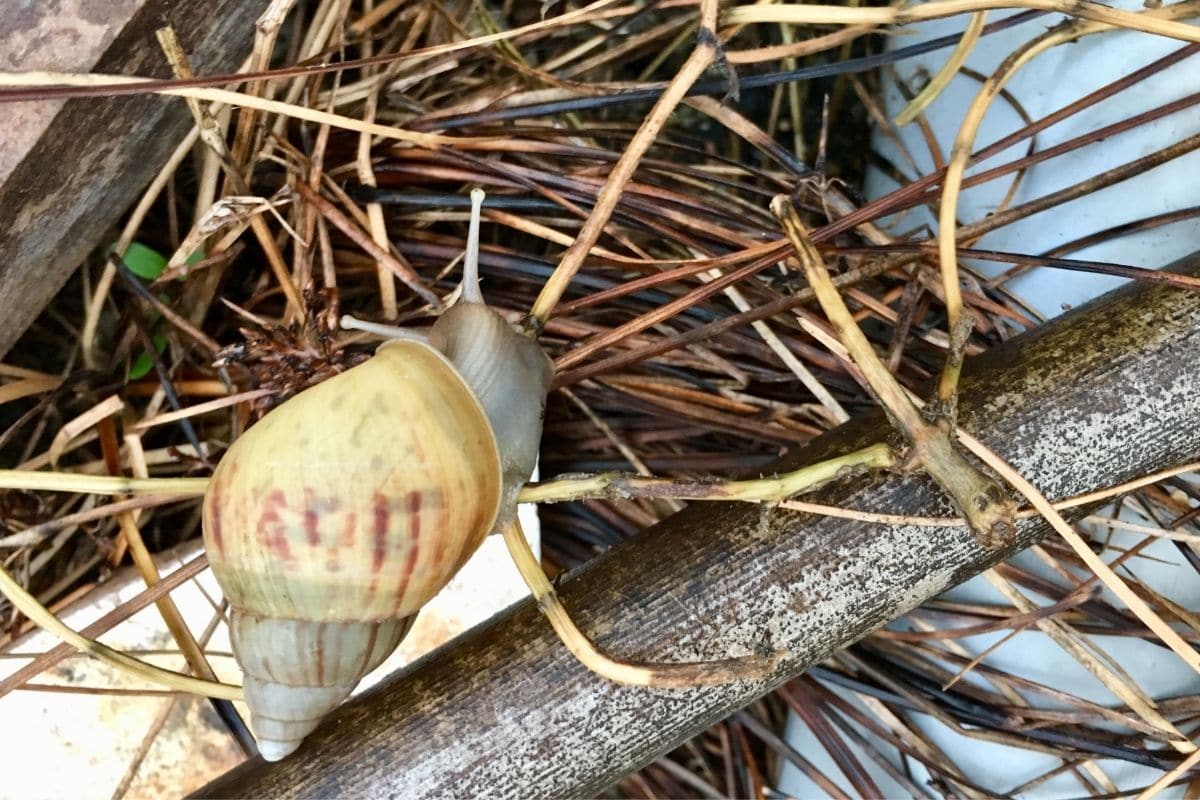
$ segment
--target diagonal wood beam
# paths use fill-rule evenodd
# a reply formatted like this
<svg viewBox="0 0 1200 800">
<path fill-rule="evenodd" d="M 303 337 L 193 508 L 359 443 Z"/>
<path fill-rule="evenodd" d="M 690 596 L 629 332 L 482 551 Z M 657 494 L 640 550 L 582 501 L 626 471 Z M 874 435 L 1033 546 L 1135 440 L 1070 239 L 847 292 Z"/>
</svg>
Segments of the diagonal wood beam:
<svg viewBox="0 0 1200 800">
<path fill-rule="evenodd" d="M 767 646 L 791 651 L 773 681 L 693 690 L 652 690 L 607 684 L 577 664 L 529 602 L 505 611 L 335 712 L 295 755 L 275 764 L 252 760 L 201 790 L 199 797 L 590 797 L 747 703 L 930 597 L 986 569 L 1046 535 L 1047 527 L 1031 520 L 1020 527 L 1017 540 L 1001 551 L 984 550 L 965 529 L 878 526 L 743 505 L 693 506 L 583 566 L 562 584 L 562 597 L 581 625 L 612 653 L 660 660 L 727 657 Z M 1200 293 L 1141 284 L 1112 293 L 970 362 L 961 397 L 961 423 L 1012 463 L 1053 499 L 1090 491 L 1200 456 Z M 818 492 L 818 502 L 911 515 L 951 515 L 950 505 L 925 478 L 880 477 L 845 479 Z M 888 430 L 880 415 L 854 420 L 789 455 L 788 467 L 865 446 Z M 1200 257 L 1180 269 L 1200 274 Z"/>
</svg>

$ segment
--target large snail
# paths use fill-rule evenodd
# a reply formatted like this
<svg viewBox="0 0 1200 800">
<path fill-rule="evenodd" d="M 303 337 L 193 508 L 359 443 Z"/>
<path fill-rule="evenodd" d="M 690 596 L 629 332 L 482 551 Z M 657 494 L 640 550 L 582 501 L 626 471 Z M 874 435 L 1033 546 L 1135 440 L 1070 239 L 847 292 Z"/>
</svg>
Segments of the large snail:
<svg viewBox="0 0 1200 800">
<path fill-rule="evenodd" d="M 481 301 L 477 278 L 478 194 L 460 300 L 438 319 L 426 336 L 384 343 L 373 358 L 283 403 L 237 440 L 218 465 L 204 503 L 204 539 L 213 570 L 231 605 L 231 635 L 236 656 L 245 673 L 244 689 L 262 754 L 273 761 L 292 752 L 307 733 L 401 642 L 416 612 L 448 582 L 489 533 L 515 515 L 517 493 L 534 470 L 543 409 L 553 370 L 547 355 Z"/>
<path fill-rule="evenodd" d="M 273 410 L 234 443 L 214 472 L 204 503 L 204 542 L 215 574 L 232 607 L 230 622 L 234 654 L 245 672 L 244 692 L 263 757 L 282 759 L 400 643 L 417 611 L 450 580 L 491 531 L 503 531 L 520 569 L 558 633 L 587 667 L 625 683 L 685 685 L 758 675 L 771 663 L 754 657 L 692 664 L 636 665 L 608 659 L 574 627 L 524 543 L 515 520 L 517 496 L 534 468 L 553 365 L 539 347 L 484 304 L 478 286 L 478 232 L 482 191 L 472 192 L 472 216 L 460 299 L 424 334 L 409 334 L 380 346 L 374 358 L 294 397 Z"/>
</svg>

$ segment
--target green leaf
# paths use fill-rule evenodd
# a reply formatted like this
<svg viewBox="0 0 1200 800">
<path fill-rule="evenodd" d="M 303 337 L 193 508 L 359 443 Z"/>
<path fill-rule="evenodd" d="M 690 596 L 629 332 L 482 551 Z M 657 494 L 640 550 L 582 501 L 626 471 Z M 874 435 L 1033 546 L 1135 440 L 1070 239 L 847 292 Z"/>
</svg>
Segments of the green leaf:
<svg viewBox="0 0 1200 800">
<path fill-rule="evenodd" d="M 133 242 L 126 251 L 123 257 L 124 264 L 132 273 L 145 280 L 154 280 L 163 272 L 167 264 L 167 259 L 157 251 L 138 242 Z"/>
<path fill-rule="evenodd" d="M 148 374 L 153 367 L 154 363 L 152 356 L 147 352 L 142 352 L 135 360 L 130 368 L 127 381 L 132 381 L 140 379 Z M 152 338 L 156 350 L 160 353 L 164 352 L 167 342 L 167 337 L 161 333 L 156 333 Z"/>
</svg>

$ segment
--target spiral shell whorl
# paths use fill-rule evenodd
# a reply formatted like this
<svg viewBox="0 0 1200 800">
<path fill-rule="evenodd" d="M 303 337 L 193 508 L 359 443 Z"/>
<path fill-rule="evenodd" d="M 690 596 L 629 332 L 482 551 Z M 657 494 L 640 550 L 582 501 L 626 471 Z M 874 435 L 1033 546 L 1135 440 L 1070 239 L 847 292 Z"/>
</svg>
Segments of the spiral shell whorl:
<svg viewBox="0 0 1200 800">
<path fill-rule="evenodd" d="M 246 702 L 251 712 L 251 726 L 265 760 L 276 761 L 293 752 L 324 716 L 346 699 L 361 678 L 385 660 L 392 653 L 411 627 L 414 617 L 380 622 L 338 623 L 272 619 L 233 610 L 230 621 L 233 650 L 245 673 L 243 684 Z"/>
</svg>

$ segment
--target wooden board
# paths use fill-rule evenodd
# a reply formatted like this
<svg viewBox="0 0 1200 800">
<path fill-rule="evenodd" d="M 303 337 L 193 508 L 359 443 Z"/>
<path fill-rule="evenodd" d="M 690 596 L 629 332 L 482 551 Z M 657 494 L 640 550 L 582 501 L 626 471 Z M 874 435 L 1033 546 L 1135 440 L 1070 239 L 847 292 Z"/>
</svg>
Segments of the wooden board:
<svg viewBox="0 0 1200 800">
<path fill-rule="evenodd" d="M 141 96 L 121 97 L 0 104 L 5 132 L 0 147 L 0 358 L 5 354 L 80 263 L 106 236 L 156 173 L 191 123 L 182 99 Z M 256 21 L 268 0 L 163 0 L 96 2 L 65 0 L 58 3 L 6 3 L 0 18 L 0 69 L 15 71 L 40 70 L 86 71 L 168 77 L 172 74 L 155 38 L 155 30 L 168 23 L 175 28 L 197 74 L 234 72 L 249 53 Z"/>
</svg>

